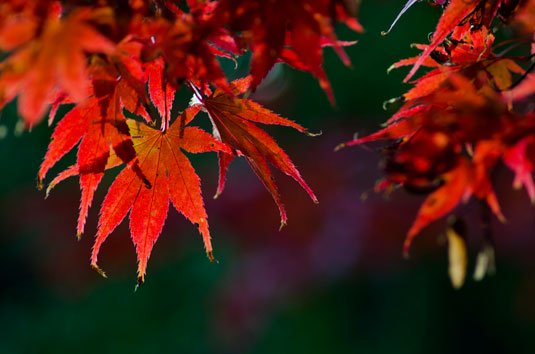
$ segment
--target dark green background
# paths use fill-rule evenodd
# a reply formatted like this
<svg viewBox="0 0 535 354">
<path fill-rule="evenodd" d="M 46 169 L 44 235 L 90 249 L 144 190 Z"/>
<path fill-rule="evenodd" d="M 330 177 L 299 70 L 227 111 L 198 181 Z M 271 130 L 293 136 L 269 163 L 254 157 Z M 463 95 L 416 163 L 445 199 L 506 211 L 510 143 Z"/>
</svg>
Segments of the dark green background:
<svg viewBox="0 0 535 354">
<path fill-rule="evenodd" d="M 0 123 L 8 129 L 8 135 L 0 141 L 0 353 L 7 353 L 451 353 L 535 353 L 535 237 L 534 211 L 524 193 L 510 189 L 511 175 L 508 171 L 497 171 L 498 193 L 509 222 L 504 226 L 495 224 L 498 274 L 477 284 L 470 279 L 461 291 L 452 290 L 447 277 L 446 249 L 437 236 L 443 223 L 428 229 L 415 242 L 410 260 L 401 259 L 402 240 L 422 199 L 399 190 L 388 200 L 372 194 L 363 202 L 360 195 L 369 192 L 379 175 L 377 149 L 356 148 L 334 154 L 331 149 L 357 132 L 370 133 L 390 114 L 381 109 L 383 101 L 401 94 L 408 88 L 400 83 L 406 71 L 386 74 L 386 68 L 398 59 L 417 54 L 409 48 L 410 43 L 426 41 L 440 10 L 418 3 L 386 38 L 380 36 L 403 6 L 403 1 L 364 1 L 360 17 L 367 31 L 359 36 L 340 27 L 340 39 L 360 41 L 356 46 L 347 49 L 354 68 L 345 68 L 331 50 L 326 49 L 326 67 L 335 91 L 337 107 L 332 107 L 312 76 L 283 68 L 281 77 L 258 91 L 258 100 L 315 131 L 324 131 L 320 138 L 308 138 L 288 129 L 268 128 L 290 154 L 321 201 L 316 207 L 288 177 L 277 174 L 289 215 L 289 226 L 279 234 L 277 208 L 243 161 L 232 164 L 226 193 L 216 202 L 210 198 L 215 189 L 217 167 L 214 155 L 192 157 L 202 179 L 219 264 L 208 263 L 195 228 L 172 210 L 150 261 L 146 284 L 134 293 L 136 261 L 125 223 L 114 232 L 102 249 L 101 264 L 111 277 L 103 280 L 89 266 L 89 257 L 99 204 L 106 188 L 98 193 L 84 240 L 77 242 L 74 237 L 79 193 L 75 180 L 60 185 L 45 202 L 43 193 L 35 190 L 35 176 L 52 131 L 44 123 L 18 137 L 13 133 L 17 120 L 13 103 L 3 111 Z M 459 211 L 470 220 L 471 269 L 480 238 L 478 205 L 470 203 Z"/>
</svg>

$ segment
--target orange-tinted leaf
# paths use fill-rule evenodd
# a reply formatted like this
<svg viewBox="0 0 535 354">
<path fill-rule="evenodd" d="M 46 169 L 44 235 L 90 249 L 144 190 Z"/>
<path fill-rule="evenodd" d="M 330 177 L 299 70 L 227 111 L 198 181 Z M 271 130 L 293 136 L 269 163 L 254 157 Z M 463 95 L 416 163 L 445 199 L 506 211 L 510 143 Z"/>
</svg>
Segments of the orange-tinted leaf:
<svg viewBox="0 0 535 354">
<path fill-rule="evenodd" d="M 195 127 L 181 128 L 181 120 L 177 119 L 166 131 L 157 130 L 137 121 L 129 120 L 128 124 L 139 160 L 140 167 L 150 183 L 151 189 L 128 168 L 123 169 L 111 186 L 103 202 L 100 213 L 99 226 L 91 259 L 91 265 L 97 269 L 98 255 L 101 245 L 126 216 L 130 210 L 130 228 L 138 259 L 138 282 L 143 282 L 147 265 L 153 246 L 161 232 L 168 213 L 169 202 L 190 221 L 197 225 L 203 238 L 207 254 L 212 260 L 212 249 L 206 214 L 198 176 L 182 150 L 195 153 L 210 151 L 221 151 L 230 152 L 227 147 L 207 133 Z"/>
<path fill-rule="evenodd" d="M 97 52 L 111 54 L 115 47 L 113 43 L 94 29 L 88 22 L 94 14 L 92 10 L 85 9 L 75 11 L 65 18 L 49 17 L 45 24 L 42 35 L 37 39 L 26 45 L 2 64 L 5 69 L 0 73 L 0 92 L 6 89 L 3 87 L 14 83 L 6 81 L 6 77 L 17 75 L 16 89 L 19 96 L 18 108 L 21 115 L 29 126 L 38 122 L 42 117 L 47 107 L 57 90 L 66 92 L 74 101 L 79 102 L 87 98 L 91 92 L 86 67 L 86 52 L 93 53 Z"/>
</svg>

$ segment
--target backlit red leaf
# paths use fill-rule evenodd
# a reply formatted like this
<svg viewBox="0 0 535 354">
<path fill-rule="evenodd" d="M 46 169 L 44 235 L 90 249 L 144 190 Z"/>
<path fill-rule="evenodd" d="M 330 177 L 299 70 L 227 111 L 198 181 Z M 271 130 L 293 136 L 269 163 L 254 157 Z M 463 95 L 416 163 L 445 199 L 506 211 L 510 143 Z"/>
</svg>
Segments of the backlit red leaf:
<svg viewBox="0 0 535 354">
<path fill-rule="evenodd" d="M 212 96 L 202 99 L 202 105 L 209 115 L 216 131 L 216 135 L 220 137 L 221 141 L 232 147 L 234 156 L 244 156 L 253 170 L 260 179 L 275 201 L 279 208 L 281 219 L 281 227 L 286 224 L 287 220 L 286 212 L 272 174 L 270 166 L 271 165 L 291 177 L 301 185 L 309 195 L 313 201 L 317 203 L 317 199 L 313 192 L 304 180 L 290 158 L 268 134 L 257 126 L 256 123 L 281 125 L 291 127 L 303 133 L 307 133 L 306 129 L 300 125 L 288 119 L 279 116 L 251 100 L 234 97 L 220 90 L 216 90 Z M 227 168 L 233 156 L 220 155 L 220 176 L 218 190 L 216 196 L 222 192 Z M 237 80 L 232 86 L 235 92 L 242 91 L 247 85 L 248 80 Z"/>
<path fill-rule="evenodd" d="M 177 119 L 166 131 L 157 130 L 137 121 L 129 120 L 128 125 L 134 141 L 134 146 L 139 157 L 139 163 L 150 184 L 150 188 L 128 168 L 123 169 L 111 186 L 103 202 L 100 213 L 99 226 L 91 259 L 91 265 L 97 269 L 98 254 L 101 246 L 113 230 L 117 227 L 130 211 L 130 228 L 138 259 L 138 280 L 143 283 L 148 260 L 154 244 L 160 235 L 167 215 L 169 202 L 192 223 L 196 224 L 203 238 L 207 254 L 212 259 L 212 250 L 206 212 L 204 208 L 199 179 L 183 150 L 195 153 L 211 151 L 229 151 L 227 147 L 207 133 L 195 127 L 181 128 L 181 120 Z"/>
</svg>

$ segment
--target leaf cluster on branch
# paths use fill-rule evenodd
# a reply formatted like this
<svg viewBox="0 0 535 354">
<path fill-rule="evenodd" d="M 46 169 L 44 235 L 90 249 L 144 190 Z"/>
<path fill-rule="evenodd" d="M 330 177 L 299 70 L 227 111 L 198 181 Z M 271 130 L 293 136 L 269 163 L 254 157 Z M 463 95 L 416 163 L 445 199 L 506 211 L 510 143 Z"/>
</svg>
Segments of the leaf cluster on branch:
<svg viewBox="0 0 535 354">
<path fill-rule="evenodd" d="M 28 128 L 40 122 L 49 108 L 48 121 L 52 125 L 59 105 L 74 104 L 73 108 L 57 122 L 49 147 L 38 174 L 39 185 L 43 183 L 50 169 L 71 150 L 77 146 L 77 162 L 55 177 L 48 186 L 47 193 L 59 182 L 69 177 L 78 176 L 82 194 L 76 235 L 81 236 L 94 195 L 106 170 L 120 165 L 125 166 L 110 187 L 102 204 L 91 263 L 98 271 L 97 258 L 101 244 L 129 213 L 131 235 L 138 255 L 138 279 L 143 281 L 149 256 L 167 218 L 169 203 L 199 228 L 209 258 L 213 260 L 208 223 L 198 176 L 184 153 L 218 152 L 220 173 L 217 196 L 223 191 L 226 173 L 230 163 L 237 156 L 244 157 L 279 206 L 282 227 L 288 219 L 271 170 L 271 165 L 296 180 L 316 203 L 317 198 L 301 176 L 289 157 L 258 124 L 273 124 L 291 127 L 302 133 L 310 134 L 302 126 L 272 112 L 244 96 L 256 88 L 276 63 L 283 62 L 316 76 L 329 97 L 334 102 L 331 86 L 323 69 L 323 47 L 332 46 L 347 66 L 349 60 L 343 48 L 347 43 L 338 41 L 334 32 L 335 22 L 343 22 L 356 31 L 362 28 L 342 1 L 321 0 L 307 1 L 251 1 L 247 0 L 199 1 L 28 1 L 8 0 L 0 5 L 0 49 L 7 54 L 0 64 L 0 107 L 17 97 L 18 111 Z M 220 58 L 234 58 L 252 52 L 249 76 L 230 83 L 220 65 Z M 190 88 L 195 99 L 182 113 L 175 110 L 175 94 L 182 85 Z M 207 113 L 214 128 L 211 133 L 194 126 L 201 110 Z"/>
<path fill-rule="evenodd" d="M 51 141 L 37 176 L 41 187 L 52 169 L 70 150 L 77 148 L 76 162 L 50 181 L 46 193 L 65 178 L 78 177 L 81 191 L 77 236 L 81 237 L 94 194 L 108 168 L 122 167 L 102 202 L 91 265 L 103 274 L 97 264 L 100 246 L 129 213 L 130 229 L 138 258 L 138 281 L 143 283 L 152 247 L 161 233 L 170 204 L 199 228 L 209 259 L 213 259 L 209 228 L 198 176 L 185 153 L 217 152 L 219 162 L 219 180 L 216 197 L 224 190 L 227 169 L 234 158 L 244 157 L 279 207 L 282 228 L 287 222 L 286 211 L 272 174 L 273 167 L 294 179 L 317 204 L 318 200 L 289 157 L 259 125 L 282 125 L 312 136 L 302 125 L 280 116 L 248 98 L 278 62 L 312 74 L 333 104 L 336 100 L 323 66 L 323 48 L 332 47 L 346 66 L 351 62 L 343 47 L 356 43 L 338 40 L 334 27 L 341 22 L 356 33 L 364 30 L 356 18 L 360 0 L 122 0 L 49 0 L 35 1 L 9 0 L 0 3 L 0 109 L 16 98 L 19 114 L 29 129 L 47 116 L 50 126 L 57 120 Z M 514 187 L 524 187 L 535 202 L 535 190 L 532 177 L 535 161 L 535 115 L 532 102 L 535 86 L 533 68 L 535 8 L 534 0 L 443 0 L 430 2 L 445 9 L 428 44 L 414 45 L 422 54 L 395 63 L 392 68 L 412 66 L 405 80 L 413 86 L 402 98 L 402 106 L 377 133 L 339 145 L 348 146 L 379 140 L 393 141 L 385 150 L 385 177 L 377 186 L 379 191 L 399 185 L 428 195 L 404 243 L 406 253 L 413 238 L 428 224 L 452 212 L 456 205 L 472 196 L 484 202 L 500 220 L 504 219 L 489 176 L 501 160 L 515 173 Z M 220 59 L 234 60 L 251 52 L 249 75 L 241 79 L 230 81 L 220 65 Z M 183 87 L 191 91 L 192 100 L 182 112 L 177 91 Z M 507 26 L 514 30 L 512 38 L 497 42 L 496 31 Z M 209 119 L 213 129 L 210 133 L 194 125 L 201 119 Z M 61 105 L 73 106 L 61 119 L 56 113 Z M 412 79 L 420 67 L 429 69 L 422 77 Z M 414 0 L 406 3 L 400 16 L 414 4 Z"/>
<path fill-rule="evenodd" d="M 524 187 L 532 202 L 535 203 L 535 189 L 532 176 L 535 165 L 535 114 L 532 99 L 535 92 L 535 74 L 531 73 L 534 64 L 535 44 L 534 39 L 535 1 L 479 0 L 452 0 L 444 3 L 444 11 L 428 44 L 414 44 L 415 48 L 422 52 L 419 56 L 398 61 L 389 70 L 407 66 L 412 66 L 405 80 L 413 86 L 401 99 L 402 105 L 381 130 L 371 135 L 342 144 L 338 148 L 381 140 L 389 140 L 393 143 L 384 150 L 385 160 L 384 164 L 385 178 L 376 185 L 378 190 L 389 190 L 396 186 L 402 186 L 411 191 L 428 194 L 406 238 L 403 251 L 407 256 L 412 241 L 426 226 L 438 219 L 453 213 L 457 205 L 473 197 L 481 201 L 484 209 L 489 209 L 500 221 L 506 222 L 492 185 L 491 174 L 501 161 L 515 174 L 513 185 L 516 189 Z M 450 260 L 457 259 L 466 266 L 466 245 L 464 232 L 458 232 L 462 219 L 457 218 L 447 233 L 450 243 L 459 245 L 450 249 Z M 492 271 L 492 257 L 490 233 L 486 233 L 487 239 L 480 253 L 476 274 Z M 516 32 L 512 38 L 496 43 L 496 33 L 507 25 Z M 412 79 L 420 67 L 429 68 L 425 74 L 416 79 Z M 457 281 L 452 275 L 454 286 L 462 286 L 463 273 Z M 462 238 L 461 242 L 455 242 L 452 238 Z M 518 54 L 519 46 L 525 49 Z"/>
</svg>

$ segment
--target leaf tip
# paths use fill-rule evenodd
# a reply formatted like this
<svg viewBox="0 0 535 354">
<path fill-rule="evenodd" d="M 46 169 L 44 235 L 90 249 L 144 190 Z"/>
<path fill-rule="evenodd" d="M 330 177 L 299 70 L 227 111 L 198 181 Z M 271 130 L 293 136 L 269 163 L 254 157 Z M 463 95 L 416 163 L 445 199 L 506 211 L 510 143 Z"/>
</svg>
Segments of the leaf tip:
<svg viewBox="0 0 535 354">
<path fill-rule="evenodd" d="M 42 179 L 39 177 L 38 176 L 36 186 L 39 191 L 41 191 L 43 188 L 44 187 Z"/>
<path fill-rule="evenodd" d="M 55 184 L 49 184 L 47 188 L 46 187 L 45 195 L 45 199 L 47 199 L 48 198 L 50 193 L 55 186 Z"/>
<path fill-rule="evenodd" d="M 144 284 L 145 280 L 145 275 L 143 274 L 139 275 L 138 275 L 137 279 L 137 283 L 135 287 L 134 292 L 135 292 Z"/>
<path fill-rule="evenodd" d="M 507 222 L 507 220 L 505 216 L 501 213 L 500 212 L 497 216 L 498 219 L 502 224 L 506 224 Z"/>
<path fill-rule="evenodd" d="M 91 266 L 91 268 L 97 272 L 98 274 L 104 278 L 107 278 L 107 276 L 105 272 L 95 263 L 92 263 Z"/>
</svg>

